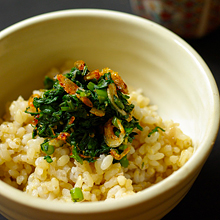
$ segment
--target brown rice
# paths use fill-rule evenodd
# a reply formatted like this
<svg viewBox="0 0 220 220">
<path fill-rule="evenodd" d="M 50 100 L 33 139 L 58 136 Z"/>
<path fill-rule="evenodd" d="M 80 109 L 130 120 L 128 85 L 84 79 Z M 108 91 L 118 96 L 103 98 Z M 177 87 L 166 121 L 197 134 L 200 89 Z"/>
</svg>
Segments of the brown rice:
<svg viewBox="0 0 220 220">
<path fill-rule="evenodd" d="M 0 126 L 0 179 L 14 187 L 19 189 L 30 195 L 50 200 L 58 200 L 66 202 L 72 202 L 71 198 L 70 191 L 74 186 L 81 188 L 84 196 L 84 201 L 97 201 L 109 199 L 119 198 L 136 193 L 161 181 L 183 166 L 192 155 L 194 150 L 191 139 L 182 132 L 176 123 L 169 121 L 164 122 L 157 113 L 157 107 L 149 105 L 150 101 L 147 97 L 143 96 L 141 90 L 130 92 L 130 102 L 135 105 L 133 113 L 140 123 L 143 128 L 143 132 L 136 131 L 138 134 L 130 146 L 132 151 L 128 154 L 129 166 L 126 168 L 122 167 L 120 163 L 112 163 L 114 158 L 110 155 L 101 155 L 95 163 L 89 163 L 85 161 L 81 164 L 69 158 L 70 149 L 63 147 L 59 147 L 59 141 L 54 142 L 57 146 L 52 156 L 53 162 L 50 164 L 45 161 L 41 151 L 40 146 L 44 139 L 39 137 L 32 140 L 32 132 L 33 128 L 30 124 L 33 118 L 24 112 L 28 106 L 28 102 L 21 97 L 14 101 L 9 106 Z M 163 127 L 165 132 L 159 130 L 148 137 L 149 132 L 157 126 Z M 52 72 L 60 72 L 56 68 Z"/>
</svg>

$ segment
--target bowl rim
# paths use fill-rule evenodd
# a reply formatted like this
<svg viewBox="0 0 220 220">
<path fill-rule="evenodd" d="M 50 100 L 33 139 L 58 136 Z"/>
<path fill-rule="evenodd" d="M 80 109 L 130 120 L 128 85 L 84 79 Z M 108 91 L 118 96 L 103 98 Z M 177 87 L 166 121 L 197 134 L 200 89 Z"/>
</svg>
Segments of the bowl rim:
<svg viewBox="0 0 220 220">
<path fill-rule="evenodd" d="M 155 197 L 164 192 L 173 188 L 177 184 L 186 179 L 188 175 L 192 174 L 196 170 L 200 168 L 201 164 L 204 164 L 211 150 L 218 133 L 219 125 L 219 94 L 217 86 L 211 72 L 206 64 L 197 52 L 187 43 L 181 38 L 167 29 L 151 21 L 128 13 L 108 10 L 104 9 L 67 9 L 69 10 L 64 10 L 46 13 L 29 18 L 12 25 L 0 32 L 0 40 L 19 30 L 38 23 L 50 20 L 68 17 L 95 17 L 113 19 L 119 20 L 127 23 L 131 22 L 135 25 L 138 25 L 142 28 L 147 28 L 154 29 L 155 32 L 163 32 L 164 37 L 172 39 L 176 44 L 184 49 L 198 65 L 204 75 L 206 75 L 210 85 L 210 89 L 213 95 L 212 106 L 211 105 L 212 112 L 215 116 L 210 119 L 210 124 L 212 125 L 209 129 L 209 135 L 206 137 L 201 145 L 186 164 L 170 176 L 153 186 L 131 196 L 124 198 L 113 200 L 88 203 L 77 203 L 73 205 L 72 203 L 63 203 L 55 201 L 49 201 L 38 198 L 34 198 L 12 187 L 0 180 L 0 195 L 10 200 L 35 209 L 50 211 L 51 212 L 85 214 L 94 213 L 98 213 L 121 209 L 139 204 Z M 8 196 L 13 193 L 14 197 Z"/>
</svg>

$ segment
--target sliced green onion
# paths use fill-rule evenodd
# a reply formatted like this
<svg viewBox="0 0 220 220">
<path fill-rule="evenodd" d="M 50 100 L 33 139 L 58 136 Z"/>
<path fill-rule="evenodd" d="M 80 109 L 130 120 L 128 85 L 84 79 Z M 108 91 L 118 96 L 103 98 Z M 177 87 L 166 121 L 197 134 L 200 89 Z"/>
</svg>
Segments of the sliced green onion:
<svg viewBox="0 0 220 220">
<path fill-rule="evenodd" d="M 46 128 L 44 125 L 43 128 L 42 126 L 40 130 L 39 128 L 39 134 L 38 132 L 39 136 L 43 134 L 45 132 Z"/>
<path fill-rule="evenodd" d="M 68 100 L 67 103 L 71 110 L 73 110 L 75 107 L 72 101 L 70 100 Z"/>
<path fill-rule="evenodd" d="M 123 109 L 121 109 L 115 104 L 114 99 L 114 95 L 116 88 L 115 84 L 113 83 L 112 83 L 108 85 L 107 92 L 108 97 L 112 105 L 118 112 L 124 116 L 128 115 L 127 114 Z"/>
<path fill-rule="evenodd" d="M 49 145 L 49 142 L 47 142 L 42 144 L 41 145 L 41 150 L 48 155 L 50 155 L 54 153 L 54 149 L 55 150 L 53 145 Z"/>
<path fill-rule="evenodd" d="M 117 128 L 119 129 L 118 120 L 121 122 L 121 120 L 114 116 L 112 120 L 112 124 Z"/>
<path fill-rule="evenodd" d="M 124 106 L 120 99 L 114 95 L 114 101 L 117 106 L 121 109 L 124 109 Z"/>
<path fill-rule="evenodd" d="M 83 200 L 84 198 L 81 188 L 75 187 L 76 188 L 72 188 L 70 191 L 71 197 L 74 202 L 79 202 Z"/>
<path fill-rule="evenodd" d="M 83 160 L 82 159 L 79 155 L 75 146 L 73 146 L 72 149 L 72 155 L 71 153 L 70 158 L 74 158 L 76 161 L 82 164 L 83 164 Z"/>
<path fill-rule="evenodd" d="M 87 74 L 88 68 L 85 64 L 82 74 L 82 76 L 85 76 Z"/>
<path fill-rule="evenodd" d="M 120 130 L 118 130 L 114 132 L 117 137 L 121 136 L 120 135 Z"/>
<path fill-rule="evenodd" d="M 158 132 L 158 128 L 159 129 L 164 132 L 165 132 L 165 130 L 158 126 L 154 128 L 148 135 L 149 138 L 153 133 Z"/>
<path fill-rule="evenodd" d="M 129 134 L 133 131 L 133 127 L 129 128 L 125 128 L 126 135 L 127 134 Z"/>
<path fill-rule="evenodd" d="M 93 82 L 89 82 L 87 85 L 87 87 L 90 91 L 94 91 L 95 84 Z"/>
<path fill-rule="evenodd" d="M 127 155 L 125 155 L 120 161 L 121 166 L 124 166 L 122 167 L 127 168 L 129 164 L 129 162 L 127 158 Z"/>
<path fill-rule="evenodd" d="M 106 88 L 108 86 L 108 82 L 104 79 L 102 79 L 97 83 L 99 84 L 94 87 L 99 89 L 103 88 Z"/>
<path fill-rule="evenodd" d="M 71 108 L 69 107 L 63 106 L 65 107 L 61 107 L 61 111 L 71 111 Z"/>
<path fill-rule="evenodd" d="M 86 97 L 86 93 L 85 92 L 78 89 L 77 92 L 80 96 L 81 97 Z"/>
<path fill-rule="evenodd" d="M 98 96 L 99 102 L 102 103 L 107 100 L 107 90 L 105 89 L 97 89 L 95 90 Z"/>
<path fill-rule="evenodd" d="M 49 163 L 52 163 L 53 162 L 52 158 L 48 155 L 43 158 Z"/>
<path fill-rule="evenodd" d="M 128 146 L 125 144 L 123 144 L 119 146 L 119 150 L 125 150 Z"/>
</svg>

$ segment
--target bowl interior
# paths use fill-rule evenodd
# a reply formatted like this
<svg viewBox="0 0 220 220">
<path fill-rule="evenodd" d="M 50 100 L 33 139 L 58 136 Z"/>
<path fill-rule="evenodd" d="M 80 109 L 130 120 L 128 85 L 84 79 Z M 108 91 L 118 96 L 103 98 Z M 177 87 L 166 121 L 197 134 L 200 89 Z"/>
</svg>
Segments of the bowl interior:
<svg viewBox="0 0 220 220">
<path fill-rule="evenodd" d="M 207 69 L 203 64 L 199 63 L 200 58 L 186 47 L 185 43 L 160 27 L 150 22 L 138 23 L 125 18 L 118 20 L 117 16 L 113 17 L 110 13 L 103 16 L 91 13 L 87 16 L 80 12 L 73 15 L 69 12 L 65 16 L 57 15 L 51 16 L 45 20 L 44 15 L 36 22 L 35 18 L 30 22 L 23 23 L 17 26 L 18 30 L 12 34 L 3 38 L 1 45 L 1 74 L 4 79 L 0 83 L 1 88 L 0 100 L 4 103 L 15 98 L 19 95 L 23 95 L 26 99 L 33 89 L 42 88 L 42 83 L 43 75 L 52 67 L 59 67 L 65 60 L 70 59 L 76 60 L 83 59 L 91 69 L 97 68 L 101 69 L 107 66 L 114 70 L 119 72 L 129 85 L 135 88 L 142 88 L 146 96 L 150 97 L 152 104 L 157 104 L 159 107 L 159 112 L 162 117 L 166 119 L 172 119 L 180 124 L 185 133 L 189 134 L 195 142 L 201 143 L 206 131 L 203 126 L 209 123 L 212 109 L 206 106 L 213 106 L 213 93 L 209 78 L 206 74 Z M 205 115 L 209 116 L 204 118 Z"/>
<path fill-rule="evenodd" d="M 121 13 L 86 10 L 77 10 L 73 11 L 53 13 L 49 16 L 43 15 L 37 18 L 33 18 L 11 27 L 1 33 L 0 50 L 0 73 L 3 80 L 0 80 L 1 91 L 0 95 L 1 105 L 0 114 L 3 115 L 5 102 L 15 99 L 20 95 L 28 98 L 33 90 L 42 88 L 43 76 L 52 67 L 58 67 L 65 61 L 69 59 L 77 60 L 81 59 L 86 62 L 90 70 L 107 67 L 119 72 L 129 86 L 143 89 L 144 94 L 152 100 L 152 104 L 158 105 L 160 115 L 165 119 L 171 119 L 179 123 L 184 132 L 192 138 L 196 148 L 201 149 L 204 145 L 205 151 L 201 150 L 203 156 L 211 150 L 210 146 L 214 139 L 217 129 L 216 119 L 219 115 L 217 108 L 218 91 L 213 78 L 208 68 L 196 52 L 178 37 L 165 29 L 149 21 L 130 15 L 125 15 Z"/>
</svg>

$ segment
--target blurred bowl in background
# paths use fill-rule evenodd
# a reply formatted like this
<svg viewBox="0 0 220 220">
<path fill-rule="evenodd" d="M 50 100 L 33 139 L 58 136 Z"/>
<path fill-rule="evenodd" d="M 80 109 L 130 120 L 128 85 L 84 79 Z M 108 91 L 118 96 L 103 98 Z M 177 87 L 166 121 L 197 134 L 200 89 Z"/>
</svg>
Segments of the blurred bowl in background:
<svg viewBox="0 0 220 220">
<path fill-rule="evenodd" d="M 131 5 L 133 12 L 140 16 L 156 22 L 171 30 L 182 37 L 189 38 L 201 37 L 213 30 L 217 28 L 220 24 L 220 15 L 219 17 L 220 9 L 220 1 L 216 0 L 130 0 Z"/>
</svg>

